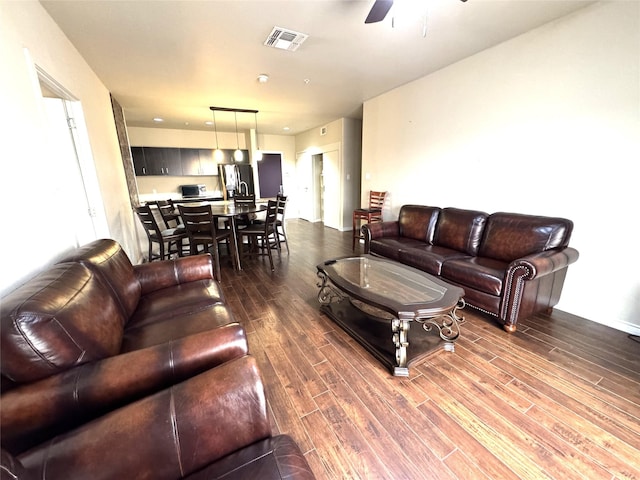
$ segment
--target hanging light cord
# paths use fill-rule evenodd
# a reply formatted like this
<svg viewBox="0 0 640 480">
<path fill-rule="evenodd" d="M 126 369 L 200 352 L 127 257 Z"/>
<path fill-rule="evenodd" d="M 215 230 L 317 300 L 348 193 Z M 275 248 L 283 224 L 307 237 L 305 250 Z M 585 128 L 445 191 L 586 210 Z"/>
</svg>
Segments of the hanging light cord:
<svg viewBox="0 0 640 480">
<path fill-rule="evenodd" d="M 216 142 L 216 150 L 220 149 L 219 148 L 217 132 L 217 128 L 215 114 L 215 110 L 213 110 L 213 114 L 214 130 Z"/>
</svg>

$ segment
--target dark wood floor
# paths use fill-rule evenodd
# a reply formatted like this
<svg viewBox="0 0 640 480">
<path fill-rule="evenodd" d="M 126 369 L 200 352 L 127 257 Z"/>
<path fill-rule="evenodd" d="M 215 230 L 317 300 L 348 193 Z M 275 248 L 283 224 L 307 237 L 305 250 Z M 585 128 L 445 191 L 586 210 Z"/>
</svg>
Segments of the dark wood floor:
<svg viewBox="0 0 640 480">
<path fill-rule="evenodd" d="M 412 369 L 408 378 L 395 378 L 318 309 L 315 265 L 328 258 L 352 253 L 350 232 L 342 233 L 300 220 L 287 221 L 291 254 L 284 252 L 272 275 L 266 258 L 247 261 L 242 273 L 223 267 L 223 288 L 237 318 L 247 329 L 251 352 L 259 361 L 265 381 L 274 431 L 292 434 L 304 452 L 318 479 L 559 479 L 640 479 L 640 345 L 626 334 L 557 310 L 550 316 L 537 316 L 519 325 L 516 334 L 506 334 L 495 321 L 469 309 L 454 352 L 439 351 Z"/>
</svg>

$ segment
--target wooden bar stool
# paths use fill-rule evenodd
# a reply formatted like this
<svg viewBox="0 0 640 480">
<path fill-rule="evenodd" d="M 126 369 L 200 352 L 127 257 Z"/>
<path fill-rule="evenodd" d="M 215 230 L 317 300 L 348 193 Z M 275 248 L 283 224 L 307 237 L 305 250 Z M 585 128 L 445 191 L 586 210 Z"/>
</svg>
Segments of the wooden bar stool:
<svg viewBox="0 0 640 480">
<path fill-rule="evenodd" d="M 366 221 L 366 223 L 382 222 L 382 210 L 387 192 L 370 191 L 368 208 L 361 208 L 353 210 L 353 242 L 352 249 L 355 250 L 356 239 L 362 239 L 364 238 L 359 227 L 359 221 Z"/>
</svg>

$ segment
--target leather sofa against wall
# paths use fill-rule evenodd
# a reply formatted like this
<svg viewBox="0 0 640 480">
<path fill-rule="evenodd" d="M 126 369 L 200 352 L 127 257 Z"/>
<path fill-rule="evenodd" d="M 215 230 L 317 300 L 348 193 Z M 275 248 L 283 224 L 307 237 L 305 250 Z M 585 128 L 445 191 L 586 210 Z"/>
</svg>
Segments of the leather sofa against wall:
<svg viewBox="0 0 640 480">
<path fill-rule="evenodd" d="M 210 254 L 133 266 L 121 246 L 112 240 L 99 240 L 79 249 L 3 298 L 0 304 L 0 363 L 2 386 L 0 401 L 1 478 L 53 479 L 190 478 L 314 478 L 300 449 L 288 435 L 271 436 L 263 384 L 255 360 L 248 354 L 247 337 L 227 306 L 220 286 L 214 279 Z"/>
<path fill-rule="evenodd" d="M 415 205 L 403 205 L 400 210 L 398 220 L 363 225 L 362 229 L 365 239 L 365 252 L 386 257 L 427 272 L 464 289 L 466 304 L 497 318 L 508 332 L 515 332 L 518 321 L 540 312 L 549 312 L 558 303 L 569 265 L 578 260 L 578 251 L 568 246 L 574 224 L 569 219 L 501 212 L 490 215 L 482 211 Z"/>
</svg>

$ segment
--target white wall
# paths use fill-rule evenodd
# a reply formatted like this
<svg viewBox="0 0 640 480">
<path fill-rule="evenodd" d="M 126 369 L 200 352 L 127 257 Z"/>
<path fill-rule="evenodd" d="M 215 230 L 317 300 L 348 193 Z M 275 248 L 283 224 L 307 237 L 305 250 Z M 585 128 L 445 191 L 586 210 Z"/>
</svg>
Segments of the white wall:
<svg viewBox="0 0 640 480">
<path fill-rule="evenodd" d="M 595 4 L 369 101 L 364 104 L 362 198 L 371 190 L 389 190 L 392 205 L 384 217 L 396 218 L 401 204 L 413 203 L 476 209 L 488 212 L 505 211 L 565 217 L 575 222 L 571 245 L 580 251 L 580 258 L 569 270 L 558 309 L 628 331 L 640 333 L 640 282 L 637 273 L 640 262 L 634 252 L 640 233 L 638 218 L 637 168 L 640 152 L 640 3 L 621 1 Z"/>
<path fill-rule="evenodd" d="M 48 138 L 50 132 L 42 106 L 35 65 L 39 67 L 80 101 L 90 141 L 88 152 L 94 163 L 102 199 L 100 218 L 105 219 L 103 228 L 99 228 L 98 236 L 109 236 L 121 242 L 130 255 L 137 256 L 138 249 L 109 95 L 105 87 L 38 2 L 31 1 L 5 2 L 0 2 L 0 102 L 2 106 L 1 126 L 3 151 L 0 196 L 4 207 L 3 222 L 6 233 L 11 231 L 10 240 L 3 238 L 0 250 L 0 292 L 7 292 L 77 245 L 73 231 L 75 220 L 56 193 L 66 181 L 57 168 L 60 159 Z"/>
</svg>

